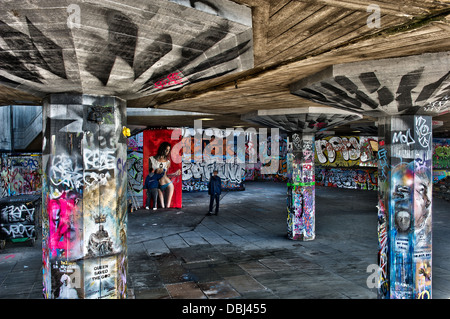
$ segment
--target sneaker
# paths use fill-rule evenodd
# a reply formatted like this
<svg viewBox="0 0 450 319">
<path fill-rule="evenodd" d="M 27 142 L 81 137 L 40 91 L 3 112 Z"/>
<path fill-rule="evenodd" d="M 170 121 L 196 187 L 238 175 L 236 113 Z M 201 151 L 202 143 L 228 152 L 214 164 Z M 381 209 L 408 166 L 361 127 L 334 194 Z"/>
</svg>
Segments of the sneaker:
<svg viewBox="0 0 450 319">
<path fill-rule="evenodd" d="M 154 206 L 153 210 L 157 210 L 156 206 L 155 208 Z"/>
<path fill-rule="evenodd" d="M 212 212 L 209 212 L 205 215 L 208 216 L 212 216 Z"/>
<path fill-rule="evenodd" d="M 146 208 L 145 206 L 146 210 L 149 210 L 149 207 L 147 205 Z"/>
</svg>

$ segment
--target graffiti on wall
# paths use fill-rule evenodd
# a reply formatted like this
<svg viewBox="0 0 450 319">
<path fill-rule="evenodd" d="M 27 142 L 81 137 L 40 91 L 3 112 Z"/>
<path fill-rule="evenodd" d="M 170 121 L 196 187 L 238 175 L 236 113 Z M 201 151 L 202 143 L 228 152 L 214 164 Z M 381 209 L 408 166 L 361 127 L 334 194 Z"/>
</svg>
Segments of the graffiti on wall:
<svg viewBox="0 0 450 319">
<path fill-rule="evenodd" d="M 37 154 L 21 154 L 19 155 L 7 155 L 2 158 L 2 164 L 0 178 L 0 197 L 28 194 L 35 194 L 40 192 L 42 187 L 41 180 L 41 157 Z"/>
<path fill-rule="evenodd" d="M 245 158 L 241 158 L 243 163 L 239 163 L 236 159 L 237 155 L 237 138 L 232 131 L 233 135 L 227 136 L 225 130 L 219 130 L 214 138 L 207 137 L 205 133 L 203 137 L 197 141 L 193 136 L 183 138 L 183 143 L 189 143 L 192 154 L 184 154 L 182 161 L 182 188 L 184 192 L 203 191 L 208 191 L 208 183 L 214 169 L 218 169 L 218 175 L 222 181 L 222 188 L 228 190 L 243 190 L 244 186 L 243 182 L 245 173 Z M 244 155 L 248 158 L 248 151 L 249 147 L 247 141 L 245 142 L 246 152 Z M 249 148 L 253 150 L 252 144 Z"/>
<path fill-rule="evenodd" d="M 277 172 L 273 174 L 265 174 L 261 173 L 261 168 L 265 165 L 270 165 L 270 162 L 264 164 L 259 161 L 256 163 L 247 163 L 245 168 L 244 179 L 246 181 L 263 181 L 286 182 L 288 181 L 287 172 L 287 135 L 279 135 L 278 137 L 279 153 L 278 159 L 279 164 Z M 247 158 L 251 158 L 252 154 L 254 150 L 253 142 L 247 138 L 246 141 L 246 154 Z M 268 136 L 267 145 L 268 153 L 271 154 L 271 144 L 272 137 Z"/>
<path fill-rule="evenodd" d="M 125 105 L 119 100 L 107 97 L 75 96 L 53 96 L 44 102 L 44 132 L 42 164 L 46 173 L 43 179 L 43 230 L 44 297 L 52 298 L 126 298 L 126 293 L 126 226 L 126 138 L 121 132 L 122 128 L 121 124 L 125 118 Z M 99 266 L 115 263 L 108 271 L 108 276 L 100 276 Z M 95 120 L 87 120 L 83 114 L 89 114 L 96 113 Z M 57 108 L 51 106 L 50 101 L 54 98 L 60 101 Z"/>
<path fill-rule="evenodd" d="M 373 190 L 377 190 L 378 178 L 378 173 L 377 169 L 373 168 L 359 168 L 355 169 L 341 168 L 326 168 L 316 167 L 315 173 L 316 175 L 316 185 L 330 187 L 347 188 L 354 189 Z"/>
<path fill-rule="evenodd" d="M 127 167 L 128 189 L 128 195 L 142 197 L 143 195 L 143 180 L 144 182 L 143 173 L 143 134 L 142 132 L 134 136 L 128 138 L 127 143 Z"/>
<path fill-rule="evenodd" d="M 450 139 L 433 139 L 433 167 L 436 169 L 445 169 L 450 170 Z"/>
<path fill-rule="evenodd" d="M 0 238 L 13 241 L 23 239 L 33 239 L 37 238 L 37 224 L 40 212 L 41 196 L 39 195 L 21 195 L 0 199 Z"/>
<path fill-rule="evenodd" d="M 226 163 L 219 163 L 211 161 L 207 162 L 198 163 L 190 162 L 183 162 L 182 169 L 183 191 L 208 191 L 208 183 L 214 169 L 218 169 L 218 175 L 222 181 L 222 188 L 230 190 L 239 190 L 243 188 L 243 180 L 245 171 L 244 164 Z"/>
<path fill-rule="evenodd" d="M 333 136 L 331 137 L 326 137 L 315 141 L 315 150 L 316 148 L 315 158 L 316 164 L 323 166 L 345 167 L 358 166 L 371 166 L 376 167 L 376 151 L 372 145 L 376 144 L 377 137 L 338 136 Z"/>
</svg>

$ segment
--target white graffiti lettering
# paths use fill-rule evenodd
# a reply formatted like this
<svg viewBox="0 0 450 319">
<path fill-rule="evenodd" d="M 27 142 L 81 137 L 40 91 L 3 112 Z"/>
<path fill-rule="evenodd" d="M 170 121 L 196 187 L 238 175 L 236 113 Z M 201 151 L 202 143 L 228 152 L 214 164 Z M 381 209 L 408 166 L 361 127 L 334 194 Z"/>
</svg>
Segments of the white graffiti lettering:
<svg viewBox="0 0 450 319">
<path fill-rule="evenodd" d="M 350 137 L 349 139 L 346 137 L 341 137 L 335 136 L 328 140 L 324 139 L 318 140 L 315 142 L 316 146 L 316 150 L 318 159 L 320 163 L 324 163 L 328 162 L 332 163 L 336 160 L 337 152 L 341 152 L 342 156 L 345 161 L 354 160 L 359 160 L 361 153 L 361 148 L 358 139 L 355 137 Z M 325 156 L 324 149 L 326 149 L 327 154 Z"/>
<path fill-rule="evenodd" d="M 100 150 L 96 151 L 88 150 L 84 150 L 84 168 L 88 170 L 105 170 L 114 169 L 116 165 L 115 163 L 116 161 L 114 154 L 114 151 L 108 150 Z"/>
<path fill-rule="evenodd" d="M 92 188 L 94 186 L 98 185 L 98 186 L 102 185 L 106 185 L 111 176 L 109 172 L 104 173 L 90 172 L 86 172 L 85 175 L 84 180 L 86 189 Z"/>
<path fill-rule="evenodd" d="M 62 185 L 72 189 L 76 189 L 82 187 L 83 179 L 82 169 L 77 167 L 73 162 L 71 158 L 65 155 L 56 155 L 52 161 L 52 165 L 49 176 L 51 183 L 56 186 Z"/>
<path fill-rule="evenodd" d="M 34 222 L 34 214 L 35 208 L 29 208 L 24 204 L 20 205 L 22 206 L 15 206 L 13 205 L 4 207 L 1 212 L 1 219 L 4 221 L 8 221 L 9 223 L 16 222 L 24 222 L 22 221 Z"/>
<path fill-rule="evenodd" d="M 405 134 L 401 131 L 399 132 L 395 132 L 393 136 L 392 143 L 398 143 L 407 144 L 408 146 L 415 143 L 415 141 L 411 135 L 410 129 L 408 129 Z"/>
<path fill-rule="evenodd" d="M 416 131 L 420 145 L 423 147 L 428 148 L 430 147 L 431 133 L 432 133 L 430 128 L 428 124 L 427 126 L 427 121 L 421 116 L 417 117 L 416 117 L 415 123 L 416 127 Z"/>
<path fill-rule="evenodd" d="M 9 225 L 2 225 L 2 231 L 10 238 L 16 238 L 35 237 L 35 226 L 33 225 L 13 224 Z"/>
<path fill-rule="evenodd" d="M 238 183 L 242 181 L 245 171 L 245 165 L 241 164 L 223 163 L 217 163 L 211 162 L 209 163 L 204 162 L 200 163 L 182 163 L 182 180 L 185 181 L 189 180 L 193 178 L 202 181 L 208 181 L 213 172 L 214 168 L 218 168 L 218 174 L 222 180 L 227 181 Z"/>
</svg>

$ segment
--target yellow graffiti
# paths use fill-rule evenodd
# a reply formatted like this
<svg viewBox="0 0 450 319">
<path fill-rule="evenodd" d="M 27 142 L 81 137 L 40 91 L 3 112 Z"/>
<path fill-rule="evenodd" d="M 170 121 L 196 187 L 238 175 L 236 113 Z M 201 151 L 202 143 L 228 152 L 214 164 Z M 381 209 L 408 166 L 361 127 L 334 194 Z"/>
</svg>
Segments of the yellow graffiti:
<svg viewBox="0 0 450 319">
<path fill-rule="evenodd" d="M 122 132 L 125 137 L 129 137 L 131 134 L 130 129 L 124 126 L 123 125 L 123 129 Z"/>
<path fill-rule="evenodd" d="M 431 295 L 430 297 L 430 292 L 426 290 L 424 292 L 423 290 L 420 294 L 419 292 L 418 299 L 430 299 Z"/>
</svg>

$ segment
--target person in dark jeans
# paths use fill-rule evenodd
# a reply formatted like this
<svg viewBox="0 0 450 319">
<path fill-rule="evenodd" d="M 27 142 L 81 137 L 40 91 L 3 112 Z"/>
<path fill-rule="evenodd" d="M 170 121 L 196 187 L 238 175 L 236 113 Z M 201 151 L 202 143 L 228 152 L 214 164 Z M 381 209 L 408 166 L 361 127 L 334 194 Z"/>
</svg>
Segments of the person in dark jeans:
<svg viewBox="0 0 450 319">
<path fill-rule="evenodd" d="M 213 171 L 213 175 L 210 178 L 210 180 L 208 184 L 208 193 L 210 196 L 210 200 L 209 211 L 206 216 L 208 216 L 212 215 L 212 213 L 214 201 L 216 202 L 215 213 L 217 216 L 218 214 L 219 208 L 219 204 L 222 187 L 221 186 L 221 179 L 218 175 L 218 171 L 216 169 Z"/>
<path fill-rule="evenodd" d="M 157 204 L 159 180 L 164 174 L 165 170 L 161 168 L 157 168 L 155 171 L 150 165 L 149 169 L 149 173 L 146 178 L 144 185 L 144 189 L 146 189 L 147 190 L 146 209 L 149 210 L 150 202 L 151 198 L 153 201 L 153 210 L 157 210 Z"/>
</svg>

